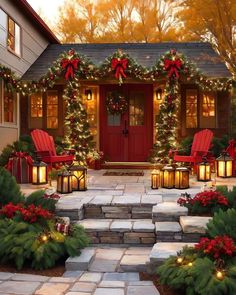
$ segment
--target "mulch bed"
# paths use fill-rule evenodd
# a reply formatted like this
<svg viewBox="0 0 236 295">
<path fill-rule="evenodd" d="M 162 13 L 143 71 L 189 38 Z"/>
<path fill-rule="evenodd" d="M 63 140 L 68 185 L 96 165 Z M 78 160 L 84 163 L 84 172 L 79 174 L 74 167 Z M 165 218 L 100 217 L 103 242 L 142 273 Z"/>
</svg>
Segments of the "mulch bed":
<svg viewBox="0 0 236 295">
<path fill-rule="evenodd" d="M 44 270 L 35 270 L 30 267 L 30 265 L 25 265 L 21 270 L 17 270 L 14 265 L 9 264 L 0 264 L 0 272 L 5 272 L 20 273 L 29 274 L 46 276 L 51 277 L 61 277 L 64 273 L 66 271 L 64 261 L 58 261 L 58 263 L 52 268 Z"/>
<path fill-rule="evenodd" d="M 163 285 L 160 284 L 159 279 L 157 275 L 152 275 L 145 273 L 142 272 L 138 275 L 140 275 L 140 280 L 143 281 L 153 281 L 153 282 L 160 294 L 161 295 L 185 295 L 185 291 L 178 291 L 174 290 L 167 286 Z M 148 295 L 147 293 L 146 295 Z"/>
<path fill-rule="evenodd" d="M 143 176 L 144 174 L 144 172 L 142 171 L 130 172 L 114 171 L 107 171 L 102 175 L 105 176 Z"/>
</svg>

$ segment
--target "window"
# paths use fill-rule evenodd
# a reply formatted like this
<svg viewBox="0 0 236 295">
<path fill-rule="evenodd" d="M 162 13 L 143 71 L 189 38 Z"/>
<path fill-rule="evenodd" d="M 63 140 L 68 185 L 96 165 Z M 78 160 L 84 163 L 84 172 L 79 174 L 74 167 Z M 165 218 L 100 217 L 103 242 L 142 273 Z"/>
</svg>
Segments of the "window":
<svg viewBox="0 0 236 295">
<path fill-rule="evenodd" d="M 4 118 L 4 122 L 9 123 L 15 123 L 15 116 L 16 100 L 13 93 L 9 92 L 4 92 L 3 102 Z"/>
<path fill-rule="evenodd" d="M 197 89 L 187 89 L 186 92 L 186 128 L 197 128 L 198 126 L 198 93 Z"/>
<path fill-rule="evenodd" d="M 21 53 L 21 40 L 20 42 L 21 37 L 20 34 L 21 34 L 19 25 L 17 25 L 13 19 L 9 17 L 8 18 L 8 48 L 12 51 L 18 55 L 22 54 Z"/>
<path fill-rule="evenodd" d="M 40 93 L 36 93 L 30 96 L 30 109 L 31 117 L 36 118 L 41 118 L 43 115 L 43 105 L 42 94 Z"/>
<path fill-rule="evenodd" d="M 215 117 L 215 98 L 213 94 L 211 93 L 205 93 L 203 94 L 202 107 L 202 116 L 205 117 Z"/>
<path fill-rule="evenodd" d="M 50 129 L 54 129 L 58 128 L 58 95 L 57 91 L 53 90 L 49 91 L 47 91 L 47 108 L 46 106 L 47 112 L 47 128 Z"/>
<path fill-rule="evenodd" d="M 145 100 L 144 93 L 133 92 L 131 95 L 129 107 L 129 114 L 130 126 L 140 126 L 144 125 L 144 102 Z"/>
<path fill-rule="evenodd" d="M 5 48 L 7 45 L 7 15 L 1 8 L 0 11 L 0 45 L 4 46 Z"/>
</svg>

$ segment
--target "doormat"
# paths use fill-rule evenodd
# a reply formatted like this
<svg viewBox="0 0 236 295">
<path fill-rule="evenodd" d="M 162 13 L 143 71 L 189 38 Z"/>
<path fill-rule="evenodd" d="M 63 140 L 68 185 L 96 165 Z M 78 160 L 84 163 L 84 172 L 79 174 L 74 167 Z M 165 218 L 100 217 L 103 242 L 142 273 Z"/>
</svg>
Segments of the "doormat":
<svg viewBox="0 0 236 295">
<path fill-rule="evenodd" d="M 143 176 L 144 174 L 144 172 L 142 171 L 131 171 L 133 172 L 125 171 L 127 172 L 121 171 L 107 171 L 102 175 L 105 176 Z"/>
</svg>

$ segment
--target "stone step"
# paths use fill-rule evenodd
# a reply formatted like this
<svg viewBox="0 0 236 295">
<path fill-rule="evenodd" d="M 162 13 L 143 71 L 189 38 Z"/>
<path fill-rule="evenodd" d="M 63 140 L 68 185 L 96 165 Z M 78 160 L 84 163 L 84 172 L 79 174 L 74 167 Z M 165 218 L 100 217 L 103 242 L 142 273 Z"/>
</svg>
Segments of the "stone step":
<svg viewBox="0 0 236 295">
<path fill-rule="evenodd" d="M 179 217 L 181 216 L 185 216 L 188 214 L 188 210 L 186 207 L 182 207 L 178 204 L 175 202 L 164 202 L 160 203 L 156 204 L 158 205 L 153 206 L 152 211 L 152 219 L 153 223 L 163 221 L 179 221 Z"/>
<path fill-rule="evenodd" d="M 77 224 L 82 225 L 89 236 L 92 244 L 134 244 L 153 245 L 156 241 L 155 226 L 150 219 L 125 219 L 121 220 L 113 219 L 86 219 L 77 222 Z"/>
<path fill-rule="evenodd" d="M 176 255 L 184 246 L 188 246 L 192 247 L 196 244 L 192 243 L 188 243 L 178 242 L 174 243 L 162 242 L 157 242 L 153 247 L 150 254 L 149 259 L 148 272 L 153 273 L 155 273 L 157 266 L 159 266 L 168 258 L 172 255 Z"/>
<path fill-rule="evenodd" d="M 130 273 L 140 271 L 146 271 L 150 253 L 151 253 L 152 247 L 119 247 L 111 248 L 107 246 L 102 247 L 86 248 L 82 250 L 81 256 L 71 258 L 68 258 L 65 265 L 67 274 L 69 274 L 73 272 L 90 271 L 94 276 L 99 273 L 108 272 L 112 273 L 116 271 L 120 273 L 126 272 Z"/>
<path fill-rule="evenodd" d="M 195 234 L 193 233 L 200 234 L 205 234 L 206 230 L 206 226 L 208 222 L 213 218 L 211 217 L 193 216 L 181 216 L 180 218 L 180 222 L 182 229 L 185 234 L 190 234 L 188 233 Z"/>
</svg>

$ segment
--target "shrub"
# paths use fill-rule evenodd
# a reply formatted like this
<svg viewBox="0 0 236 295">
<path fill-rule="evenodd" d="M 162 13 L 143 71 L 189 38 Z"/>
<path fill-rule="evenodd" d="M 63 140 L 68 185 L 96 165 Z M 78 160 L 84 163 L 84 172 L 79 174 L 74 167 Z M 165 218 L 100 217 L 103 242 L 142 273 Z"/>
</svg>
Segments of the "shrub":
<svg viewBox="0 0 236 295">
<path fill-rule="evenodd" d="M 88 240 L 83 228 L 79 226 L 73 226 L 70 236 L 66 236 L 59 232 L 55 231 L 55 225 L 54 221 L 48 221 L 46 227 L 39 226 L 38 224 L 32 224 L 24 222 L 19 222 L 12 219 L 4 219 L 0 221 L 0 261 L 5 263 L 8 262 L 12 262 L 16 265 L 17 269 L 21 269 L 25 263 L 31 263 L 31 266 L 36 269 L 45 269 L 54 266 L 57 260 L 63 257 L 78 255 L 81 248 L 87 246 Z"/>
<path fill-rule="evenodd" d="M 57 201 L 58 201 L 59 197 L 57 194 L 50 195 L 46 195 L 44 190 L 39 190 L 30 194 L 25 200 L 25 205 L 28 205 L 33 204 L 36 206 L 40 206 L 45 209 L 47 209 L 52 212 L 55 212 L 55 209 Z"/>
<path fill-rule="evenodd" d="M 192 199 L 189 194 L 185 194 L 185 197 L 180 197 L 177 201 L 177 203 L 181 206 L 187 207 L 188 209 L 190 214 L 212 214 L 220 209 L 220 208 L 225 210 L 229 207 L 228 199 L 224 196 L 218 191 L 205 191 L 197 194 Z"/>
<path fill-rule="evenodd" d="M 216 190 L 222 194 L 227 198 L 229 205 L 230 208 L 235 208 L 236 210 L 236 186 L 233 187 L 232 190 L 229 190 L 227 186 L 218 186 L 217 185 Z"/>
<path fill-rule="evenodd" d="M 236 209 L 228 209 L 227 211 L 219 210 L 219 212 L 215 213 L 212 219 L 208 222 L 207 227 L 206 233 L 211 237 L 213 237 L 221 235 L 226 235 L 230 236 L 236 243 Z"/>
<path fill-rule="evenodd" d="M 14 177 L 10 176 L 12 175 L 5 169 L 6 168 L 0 167 L 0 207 L 9 203 L 9 202 L 13 202 L 11 203 L 15 204 L 24 202 L 24 197 L 20 190 L 20 188 L 16 181 Z"/>
</svg>

